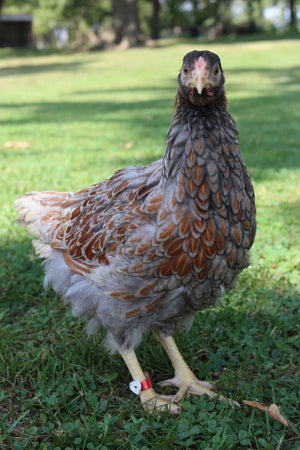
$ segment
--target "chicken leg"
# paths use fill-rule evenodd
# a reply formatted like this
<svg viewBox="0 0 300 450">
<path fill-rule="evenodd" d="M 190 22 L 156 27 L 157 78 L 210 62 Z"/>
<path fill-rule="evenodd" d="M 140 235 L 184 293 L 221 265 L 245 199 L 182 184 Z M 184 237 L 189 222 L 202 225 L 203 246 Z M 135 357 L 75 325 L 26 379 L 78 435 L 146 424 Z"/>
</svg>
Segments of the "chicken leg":
<svg viewBox="0 0 300 450">
<path fill-rule="evenodd" d="M 183 359 L 172 336 L 165 336 L 159 329 L 151 328 L 154 335 L 162 345 L 169 357 L 175 372 L 174 378 L 160 382 L 160 386 L 174 386 L 179 389 L 170 401 L 174 402 L 179 401 L 186 395 L 207 395 L 211 398 L 218 398 L 228 404 L 233 404 L 237 406 L 241 406 L 236 402 L 228 399 L 221 395 L 219 397 L 212 389 L 213 387 L 210 383 L 198 380 Z"/>
<path fill-rule="evenodd" d="M 151 386 L 145 390 L 141 390 L 138 394 L 143 407 L 145 409 L 151 413 L 155 408 L 162 411 L 167 410 L 173 414 L 179 414 L 180 408 L 175 404 L 173 404 L 165 400 L 155 392 L 153 388 Z M 134 349 L 127 350 L 123 350 L 119 349 L 119 352 L 127 366 L 129 370 L 134 381 L 144 382 L 147 378 L 143 372 L 138 361 Z"/>
</svg>

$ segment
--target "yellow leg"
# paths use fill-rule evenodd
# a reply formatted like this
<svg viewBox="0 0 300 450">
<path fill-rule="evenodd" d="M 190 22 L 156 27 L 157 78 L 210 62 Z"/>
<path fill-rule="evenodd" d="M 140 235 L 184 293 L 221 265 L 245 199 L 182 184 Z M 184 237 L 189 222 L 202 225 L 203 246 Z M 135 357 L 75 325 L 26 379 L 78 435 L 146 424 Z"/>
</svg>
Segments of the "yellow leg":
<svg viewBox="0 0 300 450">
<path fill-rule="evenodd" d="M 154 409 L 167 410 L 174 414 L 178 414 L 180 412 L 178 406 L 162 399 L 154 390 L 153 388 L 148 388 L 138 394 L 143 407 L 151 413 Z M 142 370 L 138 361 L 135 353 L 133 349 L 123 351 L 119 349 L 119 352 L 127 366 L 129 370 L 134 381 L 142 381 L 146 380 L 146 377 Z"/>
<path fill-rule="evenodd" d="M 174 378 L 164 381 L 159 384 L 162 386 L 174 386 L 179 389 L 171 401 L 180 401 L 184 395 L 202 395 L 207 394 L 209 397 L 214 398 L 218 395 L 212 390 L 213 386 L 209 383 L 198 380 L 183 359 L 172 336 L 164 336 L 158 329 L 151 329 L 154 335 L 162 345 L 169 357 L 175 371 Z M 236 402 L 232 401 L 223 396 L 219 396 L 219 399 L 224 401 L 228 404 L 232 403 L 238 406 L 240 405 Z"/>
</svg>

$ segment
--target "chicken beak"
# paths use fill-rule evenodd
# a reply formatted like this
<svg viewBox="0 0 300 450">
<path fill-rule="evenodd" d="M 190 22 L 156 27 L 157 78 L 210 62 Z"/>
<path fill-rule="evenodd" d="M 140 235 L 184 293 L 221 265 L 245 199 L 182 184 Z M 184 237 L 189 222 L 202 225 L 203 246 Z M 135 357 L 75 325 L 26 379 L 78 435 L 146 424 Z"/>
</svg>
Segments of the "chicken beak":
<svg viewBox="0 0 300 450">
<path fill-rule="evenodd" d="M 204 88 L 206 88 L 209 84 L 209 73 L 207 69 L 207 64 L 203 57 L 200 57 L 195 63 L 194 69 L 193 70 L 191 74 L 191 87 L 196 88 L 198 92 L 200 96 Z"/>
<path fill-rule="evenodd" d="M 199 95 L 201 95 L 203 88 L 204 90 L 205 85 L 205 81 L 202 76 L 201 79 L 199 76 L 199 78 L 195 84 L 195 88 L 197 89 Z"/>
</svg>

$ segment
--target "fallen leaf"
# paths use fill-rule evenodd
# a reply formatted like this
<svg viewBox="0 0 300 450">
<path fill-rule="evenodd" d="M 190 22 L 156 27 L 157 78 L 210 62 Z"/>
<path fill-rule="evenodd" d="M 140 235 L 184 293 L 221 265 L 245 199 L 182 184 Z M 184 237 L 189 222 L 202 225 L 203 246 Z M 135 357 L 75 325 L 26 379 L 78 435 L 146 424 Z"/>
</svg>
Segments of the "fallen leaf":
<svg viewBox="0 0 300 450">
<path fill-rule="evenodd" d="M 267 408 L 269 408 L 264 404 L 260 403 L 256 401 L 250 401 L 244 400 L 243 403 L 249 406 L 254 407 L 262 411 L 263 411 Z"/>
<path fill-rule="evenodd" d="M 281 414 L 280 412 L 280 408 L 275 404 L 268 406 L 262 403 L 260 403 L 256 401 L 250 401 L 244 400 L 243 403 L 247 405 L 258 409 L 262 411 L 266 410 L 269 416 L 270 417 L 283 425 L 287 427 L 291 427 L 290 426 L 286 420 Z"/>
<path fill-rule="evenodd" d="M 4 148 L 28 148 L 30 144 L 28 142 L 22 141 L 7 141 L 9 142 L 5 142 L 3 145 Z"/>
<path fill-rule="evenodd" d="M 275 404 L 273 404 L 269 406 L 268 411 L 268 415 L 275 420 L 287 427 L 291 427 L 290 426 L 286 420 L 281 414 L 280 412 L 280 408 Z"/>
</svg>

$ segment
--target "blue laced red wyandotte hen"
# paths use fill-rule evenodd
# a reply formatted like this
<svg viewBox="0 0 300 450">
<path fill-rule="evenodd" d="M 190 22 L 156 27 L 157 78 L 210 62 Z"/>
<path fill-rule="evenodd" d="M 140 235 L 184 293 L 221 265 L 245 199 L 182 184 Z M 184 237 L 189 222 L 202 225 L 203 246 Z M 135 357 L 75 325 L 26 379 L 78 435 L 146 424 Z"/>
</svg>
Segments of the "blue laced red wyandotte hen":
<svg viewBox="0 0 300 450">
<path fill-rule="evenodd" d="M 131 389 L 138 394 L 144 407 L 150 410 L 161 407 L 177 414 L 180 409 L 179 402 L 185 394 L 216 396 L 210 383 L 199 381 L 185 363 L 172 337 L 179 323 L 188 330 L 197 311 L 213 306 L 221 296 L 233 287 L 239 274 L 248 264 L 248 253 L 255 236 L 255 204 L 253 187 L 247 170 L 239 152 L 237 126 L 228 111 L 224 87 L 224 76 L 219 57 L 208 51 L 192 51 L 185 56 L 178 78 L 178 87 L 172 121 L 167 135 L 164 156 L 148 166 L 120 169 L 109 179 L 74 193 L 46 192 L 29 192 L 14 202 L 19 213 L 18 224 L 27 226 L 39 239 L 33 242 L 38 255 L 45 259 L 45 286 L 49 285 L 71 305 L 74 317 L 85 316 L 90 318 L 89 331 L 94 332 L 100 325 L 106 329 L 106 346 L 111 352 L 118 351 L 127 365 L 133 379 Z M 161 383 L 162 386 L 173 385 L 179 389 L 174 397 L 160 396 L 153 390 L 150 378 L 142 371 L 134 351 L 149 328 L 170 357 L 175 373 L 174 378 Z"/>
</svg>

